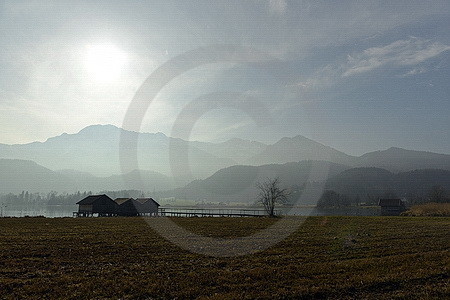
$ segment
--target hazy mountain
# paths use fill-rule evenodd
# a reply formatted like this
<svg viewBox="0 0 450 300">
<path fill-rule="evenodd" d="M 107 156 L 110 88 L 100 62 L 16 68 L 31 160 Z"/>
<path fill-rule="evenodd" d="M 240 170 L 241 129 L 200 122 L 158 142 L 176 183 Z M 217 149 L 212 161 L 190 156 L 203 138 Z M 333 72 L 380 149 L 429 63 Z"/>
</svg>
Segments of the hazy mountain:
<svg viewBox="0 0 450 300">
<path fill-rule="evenodd" d="M 78 191 L 94 191 L 94 192 L 102 190 L 131 190 L 154 191 L 167 190 L 176 187 L 176 186 L 169 177 L 157 172 L 144 170 L 135 170 L 125 174 L 113 175 L 106 177 L 97 177 L 88 173 L 82 172 L 77 172 L 72 170 L 68 171 L 66 170 L 61 173 L 70 181 L 66 183 L 66 188 L 63 190 Z"/>
<path fill-rule="evenodd" d="M 331 190 L 354 197 L 359 196 L 363 198 L 369 195 L 379 195 L 386 194 L 389 192 L 394 191 L 395 183 L 395 174 L 384 169 L 371 167 L 372 168 L 353 168 L 345 171 L 331 178 L 327 181 L 326 188 L 327 189 Z"/>
<path fill-rule="evenodd" d="M 306 160 L 323 160 L 351 166 L 370 167 L 382 168 L 394 172 L 410 171 L 418 169 L 439 169 L 450 170 L 450 155 L 421 151 L 408 150 L 394 147 L 381 151 L 370 152 L 359 157 L 348 155 L 333 148 L 322 144 L 301 136 L 297 136 L 292 138 L 283 138 L 274 144 L 268 146 L 262 151 L 249 159 L 249 163 L 253 165 L 261 165 L 271 163 L 282 163 Z"/>
<path fill-rule="evenodd" d="M 323 160 L 341 164 L 352 165 L 355 163 L 356 158 L 339 151 L 333 148 L 324 145 L 302 136 L 298 136 L 291 138 L 284 137 L 276 143 L 268 146 L 260 153 L 251 158 L 249 162 L 253 165 L 260 165 L 272 163 L 278 163 L 295 162 L 305 160 Z"/>
<path fill-rule="evenodd" d="M 34 162 L 25 160 L 18 160 L 0 159 L 0 193 L 17 193 L 22 191 L 39 192 L 48 192 L 52 191 L 61 192 L 90 191 L 97 192 L 103 190 L 118 190 L 133 189 L 147 191 L 157 191 L 171 189 L 175 187 L 171 179 L 157 172 L 137 170 L 121 175 L 114 175 L 107 177 L 97 177 L 89 173 L 70 170 L 53 171 L 42 166 Z"/>
<path fill-rule="evenodd" d="M 55 172 L 60 174 L 66 177 L 69 177 L 73 179 L 89 179 L 94 178 L 96 177 L 92 174 L 88 172 L 84 172 L 76 170 L 70 169 L 64 169 L 62 170 L 56 170 Z"/>
<path fill-rule="evenodd" d="M 371 166 L 383 168 L 393 171 L 406 171 L 418 169 L 441 169 L 450 170 L 450 155 L 433 153 L 431 152 L 407 150 L 400 148 L 393 147 L 386 150 L 372 152 L 362 155 L 358 160 L 358 165 L 370 167 Z"/>
<path fill-rule="evenodd" d="M 32 161 L 22 160 L 18 160 L 0 159 L 0 193 L 18 193 L 25 190 L 32 191 L 43 191 L 48 192 L 56 189 L 54 187 L 60 187 L 66 183 L 66 178 L 57 173 L 42 166 Z"/>
<path fill-rule="evenodd" d="M 134 171 L 121 175 L 114 175 L 104 178 L 99 178 L 97 179 L 100 183 L 102 187 L 101 190 L 131 190 L 156 191 L 166 190 L 172 188 L 174 188 L 174 184 L 170 178 L 160 173 L 152 171 L 142 170 L 134 170 Z"/>
<path fill-rule="evenodd" d="M 403 194 L 409 192 L 413 192 L 420 195 L 425 195 L 429 193 L 430 189 L 434 186 L 442 186 L 445 190 L 450 191 L 450 170 L 434 169 L 423 169 L 419 170 L 416 170 L 405 172 L 398 173 L 396 176 L 396 181 L 398 192 Z"/>
<path fill-rule="evenodd" d="M 44 142 L 37 142 L 20 145 L 0 145 L 0 157 L 4 158 L 33 160 L 51 169 L 69 169 L 91 173 L 98 176 L 105 176 L 122 172 L 119 161 L 119 153 L 120 147 L 128 147 L 127 143 L 120 145 L 120 139 L 123 134 L 125 140 L 138 137 L 137 153 L 139 162 L 139 168 L 153 171 L 183 179 L 185 183 L 195 178 L 206 178 L 222 168 L 240 164 L 260 165 L 264 164 L 293 162 L 310 159 L 315 160 L 328 160 L 334 162 L 349 162 L 349 156 L 334 149 L 300 136 L 293 138 L 285 138 L 274 144 L 269 146 L 259 142 L 236 139 L 232 139 L 221 143 L 191 142 L 168 137 L 161 133 L 138 133 L 124 130 L 111 125 L 91 125 L 74 134 L 64 134 L 50 138 Z M 187 177 L 185 163 L 192 171 L 193 177 Z M 187 152 L 188 160 L 183 161 L 179 155 Z"/>
<path fill-rule="evenodd" d="M 36 142 L 20 145 L 8 145 L 0 144 L 0 158 L 31 160 L 52 170 L 75 170 L 82 173 L 63 171 L 59 173 L 68 176 L 76 183 L 79 179 L 90 178 L 88 173 L 104 177 L 116 174 L 127 173 L 136 168 L 153 171 L 174 179 L 179 184 L 187 184 L 195 178 L 204 179 L 221 169 L 236 165 L 253 165 L 280 164 L 310 160 L 322 160 L 354 167 L 380 167 L 394 172 L 436 168 L 450 170 L 450 155 L 408 150 L 396 148 L 368 153 L 358 157 L 348 155 L 335 149 L 302 136 L 283 138 L 271 145 L 240 139 L 232 139 L 221 143 L 191 142 L 169 137 L 161 133 L 140 133 L 124 130 L 111 125 L 91 125 L 75 134 L 64 134 L 50 138 L 44 142 Z M 138 138 L 138 145 L 136 151 L 139 162 L 137 166 L 125 164 L 122 171 L 119 159 L 120 148 L 127 149 L 132 145 L 127 142 L 120 144 L 121 135 L 126 141 Z M 135 181 L 130 181 L 129 185 L 135 185 Z M 154 178 L 155 182 L 161 179 Z M 193 173 L 190 177 L 189 170 Z"/>
<path fill-rule="evenodd" d="M 166 192 L 164 196 L 182 198 L 201 201 L 226 202 L 253 202 L 257 194 L 256 183 L 261 182 L 269 178 L 279 177 L 280 180 L 284 187 L 301 186 L 307 182 L 326 181 L 329 176 L 333 176 L 349 168 L 350 167 L 342 165 L 321 161 L 304 161 L 282 164 L 274 164 L 259 166 L 233 166 L 220 170 L 211 176 L 203 180 L 198 180 L 194 181 L 182 188 Z"/>
<path fill-rule="evenodd" d="M 266 149 L 267 145 L 259 142 L 234 138 L 227 141 L 219 143 L 215 143 L 193 142 L 193 145 L 198 148 L 219 157 L 227 158 L 235 162 L 235 164 L 248 164 L 249 160 L 254 156 L 260 153 Z"/>
<path fill-rule="evenodd" d="M 450 171 L 437 169 L 427 169 L 410 171 L 406 172 L 394 173 L 384 169 L 370 167 L 368 168 L 354 168 L 346 170 L 339 174 L 330 178 L 327 182 L 326 188 L 353 197 L 367 198 L 392 197 L 425 196 L 428 194 L 432 187 L 438 185 L 443 186 L 446 190 L 450 190 Z"/>
<path fill-rule="evenodd" d="M 184 187 L 162 193 L 162 196 L 193 200 L 201 202 L 229 202 L 254 203 L 258 193 L 256 186 L 256 182 L 262 182 L 268 178 L 278 177 L 284 187 L 289 187 L 295 192 L 301 193 L 306 183 L 322 191 L 329 189 L 349 196 L 353 199 L 358 197 L 363 201 L 371 201 L 375 203 L 381 197 L 404 197 L 427 196 L 433 186 L 439 185 L 450 191 L 450 171 L 434 169 L 417 170 L 398 173 L 394 173 L 384 169 L 371 167 L 365 168 L 353 168 L 343 165 L 320 161 L 303 161 L 297 163 L 275 164 L 259 166 L 235 166 L 223 169 L 203 180 L 194 181 Z M 315 204 L 313 199 L 304 199 L 302 204 Z"/>
<path fill-rule="evenodd" d="M 114 175 L 106 177 L 98 177 L 88 173 L 72 170 L 53 171 L 31 161 L 0 159 L 0 193 L 18 193 L 22 191 L 39 192 L 47 192 L 51 191 L 64 192 L 114 190 L 128 190 L 132 189 L 152 192 L 156 191 L 161 197 L 172 197 L 209 202 L 241 202 L 252 203 L 256 198 L 257 193 L 256 184 L 270 178 L 279 177 L 283 186 L 292 188 L 296 191 L 301 191 L 306 183 L 317 184 L 318 189 L 330 189 L 353 198 L 358 197 L 375 201 L 380 197 L 395 197 L 426 196 L 434 185 L 443 186 L 446 190 L 450 190 L 450 170 L 426 169 L 395 173 L 380 168 L 368 167 L 352 168 L 348 166 L 322 161 L 307 161 L 257 166 L 232 166 L 220 170 L 204 180 L 196 180 L 181 188 L 174 189 L 175 183 L 168 177 L 158 172 L 137 170 L 121 175 Z"/>
<path fill-rule="evenodd" d="M 222 168 L 235 164 L 231 159 L 220 157 L 199 149 L 182 140 L 170 138 L 161 133 L 138 133 L 124 130 L 111 125 L 94 125 L 85 128 L 76 134 L 64 134 L 51 138 L 44 142 L 37 142 L 20 145 L 8 145 L 0 144 L 0 157 L 4 158 L 32 160 L 51 169 L 72 169 L 101 176 L 105 176 L 122 172 L 119 160 L 119 153 L 120 147 L 128 148 L 128 144 L 120 144 L 121 133 L 127 141 L 137 136 L 139 142 L 136 150 L 138 157 L 140 169 L 151 170 L 168 175 L 172 173 L 169 154 L 169 150 L 189 149 L 189 162 L 194 177 L 207 177 Z M 175 174 L 182 177 L 187 174 Z"/>
</svg>

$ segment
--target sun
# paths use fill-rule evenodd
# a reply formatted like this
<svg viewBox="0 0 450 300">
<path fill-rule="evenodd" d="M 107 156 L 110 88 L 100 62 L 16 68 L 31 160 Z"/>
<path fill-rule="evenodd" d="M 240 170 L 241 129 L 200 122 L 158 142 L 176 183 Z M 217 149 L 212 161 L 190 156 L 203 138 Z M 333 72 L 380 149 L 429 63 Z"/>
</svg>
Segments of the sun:
<svg viewBox="0 0 450 300">
<path fill-rule="evenodd" d="M 98 44 L 94 45 L 86 45 L 86 68 L 92 78 L 98 81 L 105 82 L 110 82 L 118 79 L 122 73 L 123 69 L 127 62 L 127 57 L 126 53 L 114 45 L 110 44 Z"/>
</svg>

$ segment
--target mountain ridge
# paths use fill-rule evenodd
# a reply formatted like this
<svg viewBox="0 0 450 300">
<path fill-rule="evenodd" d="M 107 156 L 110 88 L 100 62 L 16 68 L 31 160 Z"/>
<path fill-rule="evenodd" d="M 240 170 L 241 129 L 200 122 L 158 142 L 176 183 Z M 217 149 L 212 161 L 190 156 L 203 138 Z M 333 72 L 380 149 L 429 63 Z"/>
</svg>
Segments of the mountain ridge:
<svg viewBox="0 0 450 300">
<path fill-rule="evenodd" d="M 62 170 L 54 171 L 29 160 L 9 159 L 0 159 L 0 186 L 0 193 L 17 193 L 22 191 L 39 192 L 48 192 L 52 191 L 72 193 L 78 191 L 92 191 L 97 192 L 103 190 L 128 190 L 133 189 L 151 191 L 156 190 L 156 191 L 172 189 L 176 187 L 172 179 L 162 174 L 153 171 L 143 170 L 135 170 L 125 174 L 117 174 L 105 177 L 99 177 L 88 173 L 75 170 Z"/>
<path fill-rule="evenodd" d="M 120 142 L 129 139 L 138 139 L 138 147 L 136 151 L 139 163 L 138 169 L 152 170 L 170 177 L 174 177 L 186 183 L 198 178 L 206 178 L 221 169 L 235 165 L 249 165 L 258 166 L 268 164 L 279 164 L 309 160 L 324 160 L 353 167 L 381 167 L 393 172 L 408 171 L 416 169 L 436 168 L 450 170 L 450 155 L 424 151 L 409 150 L 397 147 L 369 152 L 359 156 L 353 156 L 303 136 L 284 137 L 272 144 L 265 144 L 260 142 L 236 138 L 218 143 L 190 141 L 169 137 L 162 133 L 141 133 L 126 130 L 110 124 L 106 125 L 97 124 L 88 126 L 75 133 L 69 134 L 65 133 L 48 139 L 44 142 L 36 142 L 12 145 L 0 144 L 0 158 L 31 160 L 52 170 L 69 169 L 90 173 L 99 177 L 105 177 L 131 171 L 123 168 L 120 162 L 120 148 L 128 146 Z M 187 148 L 187 161 L 173 155 L 184 154 Z M 188 172 L 190 168 L 192 175 Z M 180 163 L 185 165 L 176 165 Z"/>
</svg>

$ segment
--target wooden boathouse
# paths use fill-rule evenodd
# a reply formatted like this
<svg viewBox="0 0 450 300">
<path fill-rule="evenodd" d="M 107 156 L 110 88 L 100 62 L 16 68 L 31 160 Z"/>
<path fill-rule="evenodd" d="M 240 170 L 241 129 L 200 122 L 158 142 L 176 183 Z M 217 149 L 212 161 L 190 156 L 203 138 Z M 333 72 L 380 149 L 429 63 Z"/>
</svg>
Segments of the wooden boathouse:
<svg viewBox="0 0 450 300">
<path fill-rule="evenodd" d="M 161 207 L 153 198 L 117 198 L 114 200 L 104 194 L 102 195 L 92 195 L 87 197 L 76 203 L 79 207 L 78 211 L 72 214 L 76 217 L 90 217 L 97 216 L 101 217 L 118 216 L 154 216 L 177 217 L 262 217 L 268 215 L 264 209 L 226 208 L 212 208 L 172 207 Z M 274 214 L 281 215 L 281 211 L 277 210 Z"/>
<path fill-rule="evenodd" d="M 88 217 L 96 215 L 101 216 L 113 216 L 117 214 L 118 208 L 119 205 L 113 200 L 109 197 L 104 194 L 102 195 L 91 195 L 87 197 L 76 203 L 79 207 L 78 212 L 73 214 L 80 217 Z"/>
<path fill-rule="evenodd" d="M 158 209 L 160 205 L 152 198 L 140 198 L 136 199 L 130 198 L 118 198 L 114 200 L 104 194 L 102 195 L 92 195 L 87 197 L 76 203 L 79 207 L 78 211 L 73 214 L 74 216 L 81 217 L 104 216 L 154 216 L 158 215 Z"/>
<path fill-rule="evenodd" d="M 117 215 L 122 216 L 154 216 L 158 215 L 158 209 L 160 205 L 154 200 L 151 198 L 140 198 L 136 199 L 130 198 L 118 198 L 114 200 L 118 205 Z"/>
<path fill-rule="evenodd" d="M 381 208 L 381 215 L 384 216 L 398 216 L 407 209 L 404 201 L 400 199 L 379 199 L 379 205 Z"/>
</svg>

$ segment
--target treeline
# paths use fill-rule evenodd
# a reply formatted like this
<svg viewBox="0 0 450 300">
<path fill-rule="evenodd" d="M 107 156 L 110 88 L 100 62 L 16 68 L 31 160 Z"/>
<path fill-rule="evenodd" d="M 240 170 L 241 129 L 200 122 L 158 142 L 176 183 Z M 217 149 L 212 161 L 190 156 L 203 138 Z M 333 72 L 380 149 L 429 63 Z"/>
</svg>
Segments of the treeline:
<svg viewBox="0 0 450 300">
<path fill-rule="evenodd" d="M 366 205 L 378 205 L 378 200 L 381 198 L 400 198 L 406 200 L 407 204 L 412 205 L 422 204 L 431 202 L 438 203 L 450 203 L 450 196 L 449 192 L 445 190 L 445 188 L 439 185 L 435 185 L 425 194 L 421 194 L 409 193 L 405 195 L 399 195 L 392 191 L 385 192 L 381 194 L 367 194 L 366 197 L 361 198 L 360 196 L 352 197 L 346 194 L 337 192 L 333 190 L 325 190 L 317 204 L 318 207 L 342 207 Z"/>
<path fill-rule="evenodd" d="M 87 191 L 72 193 L 58 193 L 54 191 L 47 193 L 32 193 L 28 191 L 23 191 L 18 194 L 11 193 L 0 196 L 0 202 L 4 205 L 75 205 L 79 201 L 88 196 L 93 194 L 92 191 Z M 130 197 L 134 198 L 143 197 L 150 197 L 142 191 L 136 190 L 121 190 L 119 191 L 102 191 L 97 194 L 105 194 L 112 198 Z"/>
<path fill-rule="evenodd" d="M 58 193 L 54 191 L 47 193 L 32 193 L 28 191 L 23 191 L 18 194 L 11 193 L 0 196 L 0 202 L 6 205 L 69 205 L 73 205 L 80 200 L 92 194 L 92 191 L 77 192 L 72 194 L 66 193 Z"/>
</svg>

